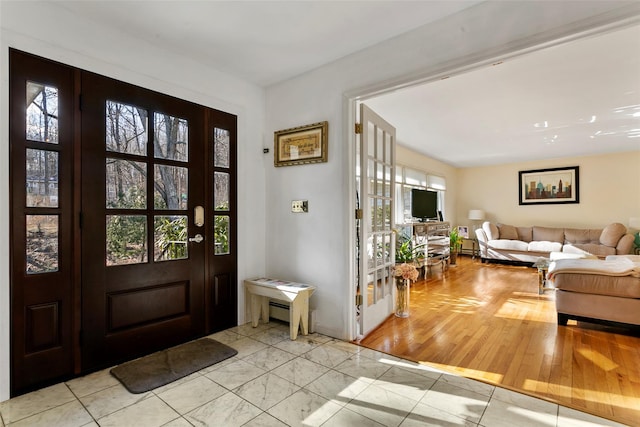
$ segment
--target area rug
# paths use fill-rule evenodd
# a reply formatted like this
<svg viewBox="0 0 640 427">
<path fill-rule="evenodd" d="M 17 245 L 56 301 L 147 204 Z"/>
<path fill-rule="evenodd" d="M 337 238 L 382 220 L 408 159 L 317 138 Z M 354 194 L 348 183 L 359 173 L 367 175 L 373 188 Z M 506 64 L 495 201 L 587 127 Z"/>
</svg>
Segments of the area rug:
<svg viewBox="0 0 640 427">
<path fill-rule="evenodd" d="M 237 354 L 236 350 L 213 339 L 203 338 L 164 350 L 143 357 L 117 366 L 111 369 L 111 374 L 117 378 L 130 392 L 136 394 L 145 392 L 172 382 L 204 368 L 220 362 Z"/>
</svg>

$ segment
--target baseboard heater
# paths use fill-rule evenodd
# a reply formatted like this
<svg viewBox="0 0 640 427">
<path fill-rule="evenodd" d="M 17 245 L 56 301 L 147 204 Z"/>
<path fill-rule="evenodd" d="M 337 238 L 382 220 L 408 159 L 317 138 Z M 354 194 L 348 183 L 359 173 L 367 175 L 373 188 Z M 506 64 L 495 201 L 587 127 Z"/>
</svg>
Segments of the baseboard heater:
<svg viewBox="0 0 640 427">
<path fill-rule="evenodd" d="M 270 300 L 269 305 L 269 317 L 278 320 L 289 323 L 290 319 L 290 304 L 282 303 L 276 300 Z M 309 333 L 315 333 L 315 310 L 310 310 L 309 315 L 310 319 L 308 325 L 309 329 Z"/>
<path fill-rule="evenodd" d="M 290 306 L 287 304 L 281 303 L 277 301 L 270 300 L 269 305 L 269 317 L 275 319 L 286 322 L 288 323 L 290 318 Z"/>
</svg>

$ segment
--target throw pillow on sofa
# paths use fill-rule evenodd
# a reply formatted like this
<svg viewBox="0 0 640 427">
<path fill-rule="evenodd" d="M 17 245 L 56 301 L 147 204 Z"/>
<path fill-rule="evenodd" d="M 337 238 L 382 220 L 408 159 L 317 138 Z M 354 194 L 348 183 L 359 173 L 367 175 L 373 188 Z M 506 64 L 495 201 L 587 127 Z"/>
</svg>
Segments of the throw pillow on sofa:
<svg viewBox="0 0 640 427">
<path fill-rule="evenodd" d="M 498 230 L 499 228 L 499 233 L 500 239 L 517 240 L 519 240 L 517 231 L 515 227 L 511 225 L 501 224 L 497 224 Z"/>
</svg>

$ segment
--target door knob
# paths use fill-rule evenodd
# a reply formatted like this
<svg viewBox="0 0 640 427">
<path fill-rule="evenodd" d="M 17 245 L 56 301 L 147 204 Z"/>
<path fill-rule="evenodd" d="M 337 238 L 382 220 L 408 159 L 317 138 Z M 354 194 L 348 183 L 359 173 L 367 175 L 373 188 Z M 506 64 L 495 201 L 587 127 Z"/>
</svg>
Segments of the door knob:
<svg viewBox="0 0 640 427">
<path fill-rule="evenodd" d="M 201 234 L 197 234 L 193 237 L 188 239 L 190 243 L 191 242 L 200 243 L 204 240 L 204 238 Z"/>
</svg>

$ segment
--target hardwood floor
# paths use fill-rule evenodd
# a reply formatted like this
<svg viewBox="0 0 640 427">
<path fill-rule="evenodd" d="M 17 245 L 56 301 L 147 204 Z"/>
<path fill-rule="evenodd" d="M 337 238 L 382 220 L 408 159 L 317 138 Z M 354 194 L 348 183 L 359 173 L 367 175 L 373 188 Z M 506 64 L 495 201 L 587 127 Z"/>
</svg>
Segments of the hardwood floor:
<svg viewBox="0 0 640 427">
<path fill-rule="evenodd" d="M 409 318 L 402 319 L 391 316 L 378 328 L 358 343 L 362 346 L 423 363 L 448 371 L 551 401 L 628 425 L 640 425 L 640 328 L 622 328 L 617 326 L 570 321 L 567 327 L 557 326 L 553 290 L 538 296 L 537 273 L 535 268 L 494 264 L 483 264 L 464 255 L 458 258 L 458 264 L 443 273 L 439 267 L 434 267 L 426 279 L 412 284 Z"/>
</svg>

